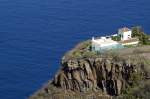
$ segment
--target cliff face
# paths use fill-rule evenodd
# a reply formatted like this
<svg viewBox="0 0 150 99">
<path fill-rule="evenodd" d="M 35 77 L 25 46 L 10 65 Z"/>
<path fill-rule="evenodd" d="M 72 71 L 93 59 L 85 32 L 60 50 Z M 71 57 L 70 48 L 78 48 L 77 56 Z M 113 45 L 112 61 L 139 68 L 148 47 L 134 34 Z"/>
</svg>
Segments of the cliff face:
<svg viewBox="0 0 150 99">
<path fill-rule="evenodd" d="M 81 92 L 94 91 L 100 90 L 104 93 L 102 94 L 113 95 L 119 95 L 128 85 L 132 85 L 134 83 L 133 78 L 134 74 L 142 74 L 143 72 L 141 67 L 145 66 L 141 64 L 133 64 L 128 62 L 130 61 L 119 61 L 115 62 L 112 58 L 86 58 L 84 59 L 74 59 L 66 61 L 62 63 L 62 68 L 59 72 L 55 77 L 53 83 L 56 86 L 66 90 L 69 90 Z M 137 70 L 139 69 L 140 71 Z"/>
<path fill-rule="evenodd" d="M 58 72 L 52 80 L 48 82 L 49 83 L 40 90 L 30 97 L 30 99 L 111 99 L 116 96 L 118 97 L 123 96 L 123 98 L 117 98 L 120 99 L 127 99 L 132 97 L 126 97 L 124 98 L 124 95 L 131 96 L 135 97 L 131 99 L 136 99 L 138 97 L 144 97 L 146 96 L 142 94 L 147 92 L 149 94 L 147 95 L 149 98 L 150 90 L 150 85 L 149 81 L 150 77 L 150 71 L 149 73 L 150 67 L 150 46 L 141 47 L 133 48 L 129 48 L 118 50 L 112 53 L 112 52 L 107 51 L 106 53 L 102 54 L 94 53 L 90 51 L 89 50 L 90 41 L 82 43 L 81 43 L 77 45 L 74 49 L 70 51 L 62 58 L 61 67 Z M 142 85 L 144 86 L 140 87 L 138 87 Z M 142 92 L 139 91 L 142 90 Z M 146 88 L 148 89 L 143 89 Z"/>
</svg>

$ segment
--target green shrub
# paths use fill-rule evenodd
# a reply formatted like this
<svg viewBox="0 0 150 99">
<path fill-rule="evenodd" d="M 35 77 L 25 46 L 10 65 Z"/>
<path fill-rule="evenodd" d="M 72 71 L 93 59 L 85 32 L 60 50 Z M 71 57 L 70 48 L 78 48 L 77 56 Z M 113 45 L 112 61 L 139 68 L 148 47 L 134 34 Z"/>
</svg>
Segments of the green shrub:
<svg viewBox="0 0 150 99">
<path fill-rule="evenodd" d="M 86 51 L 88 52 L 85 52 L 81 55 L 84 57 L 93 57 L 97 56 L 96 52 L 90 51 Z"/>
<path fill-rule="evenodd" d="M 119 35 L 117 36 L 112 36 L 111 39 L 115 41 L 120 41 L 121 40 L 121 36 Z"/>
<path fill-rule="evenodd" d="M 134 27 L 132 29 L 132 37 L 138 37 L 140 41 L 140 44 L 145 45 L 150 45 L 150 41 L 149 40 L 150 36 L 145 33 L 144 32 L 142 29 L 142 27 L 138 26 Z"/>
<path fill-rule="evenodd" d="M 139 37 L 141 33 L 142 31 L 143 33 L 142 27 L 140 26 L 135 26 L 137 27 L 132 27 L 132 37 Z"/>
</svg>

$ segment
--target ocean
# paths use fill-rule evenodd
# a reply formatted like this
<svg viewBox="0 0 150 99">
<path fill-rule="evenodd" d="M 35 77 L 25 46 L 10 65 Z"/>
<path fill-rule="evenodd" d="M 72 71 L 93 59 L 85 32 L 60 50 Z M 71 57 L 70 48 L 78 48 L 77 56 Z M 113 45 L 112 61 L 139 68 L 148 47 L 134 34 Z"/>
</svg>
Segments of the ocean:
<svg viewBox="0 0 150 99">
<path fill-rule="evenodd" d="M 78 43 L 87 39 L 91 39 L 92 36 L 98 36 L 109 35 L 117 32 L 118 28 L 125 27 L 123 26 L 130 27 L 139 25 L 142 26 L 146 33 L 150 33 L 150 0 L 87 0 L 0 0 L 0 64 L 0 99 L 25 99 L 43 86 L 49 80 L 53 78 L 60 66 L 60 61 L 62 57 L 66 52 L 74 47 Z"/>
</svg>

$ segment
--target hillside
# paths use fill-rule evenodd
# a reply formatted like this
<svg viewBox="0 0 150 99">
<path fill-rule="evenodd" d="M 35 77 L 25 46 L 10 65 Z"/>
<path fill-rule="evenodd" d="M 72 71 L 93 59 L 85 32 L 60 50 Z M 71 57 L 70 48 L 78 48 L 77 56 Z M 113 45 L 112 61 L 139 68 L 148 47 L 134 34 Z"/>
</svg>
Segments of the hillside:
<svg viewBox="0 0 150 99">
<path fill-rule="evenodd" d="M 49 83 L 29 98 L 32 99 L 75 99 L 94 99 L 92 98 L 101 99 L 99 98 L 106 99 L 115 98 L 121 99 L 125 98 L 128 99 L 130 96 L 130 99 L 138 99 L 136 98 L 144 99 L 148 99 L 150 95 L 150 80 L 149 82 L 150 76 L 150 46 L 143 46 L 131 48 L 127 48 L 115 50 L 108 51 L 104 53 L 98 53 L 89 51 L 91 42 L 89 41 L 85 41 L 83 42 L 78 44 L 75 48 L 70 51 L 67 52 L 62 59 L 60 69 L 52 80 L 48 82 Z"/>
</svg>

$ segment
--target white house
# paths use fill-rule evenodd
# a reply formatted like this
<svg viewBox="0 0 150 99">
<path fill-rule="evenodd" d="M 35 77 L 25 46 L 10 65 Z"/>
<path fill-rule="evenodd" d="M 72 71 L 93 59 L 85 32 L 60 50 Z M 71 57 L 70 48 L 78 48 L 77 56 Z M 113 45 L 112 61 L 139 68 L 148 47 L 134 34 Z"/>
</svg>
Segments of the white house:
<svg viewBox="0 0 150 99">
<path fill-rule="evenodd" d="M 132 30 L 126 27 L 122 28 L 121 27 L 118 31 L 118 33 L 121 37 L 121 41 L 118 42 L 124 46 L 125 45 L 137 45 L 139 42 L 140 41 L 136 38 L 132 38 Z"/>
<path fill-rule="evenodd" d="M 123 28 L 122 28 L 118 30 L 118 34 L 116 34 L 109 36 L 98 38 L 95 39 L 93 36 L 92 41 L 92 51 L 98 51 L 100 52 L 106 50 L 117 49 L 124 48 L 124 46 L 129 45 L 137 45 L 139 43 L 139 39 L 137 38 L 132 38 L 132 30 L 126 27 L 125 27 Z M 115 37 L 116 36 L 120 36 L 121 38 L 121 40 L 119 41 L 115 41 L 111 39 L 111 37 Z"/>
<path fill-rule="evenodd" d="M 92 50 L 95 51 L 99 51 L 110 50 L 111 49 L 122 48 L 123 46 L 117 42 L 112 40 L 111 38 L 103 37 L 96 39 L 93 37 L 92 40 Z"/>
<path fill-rule="evenodd" d="M 132 30 L 126 27 L 120 29 L 119 28 L 118 33 L 121 37 L 121 41 L 130 40 L 132 37 Z"/>
</svg>

